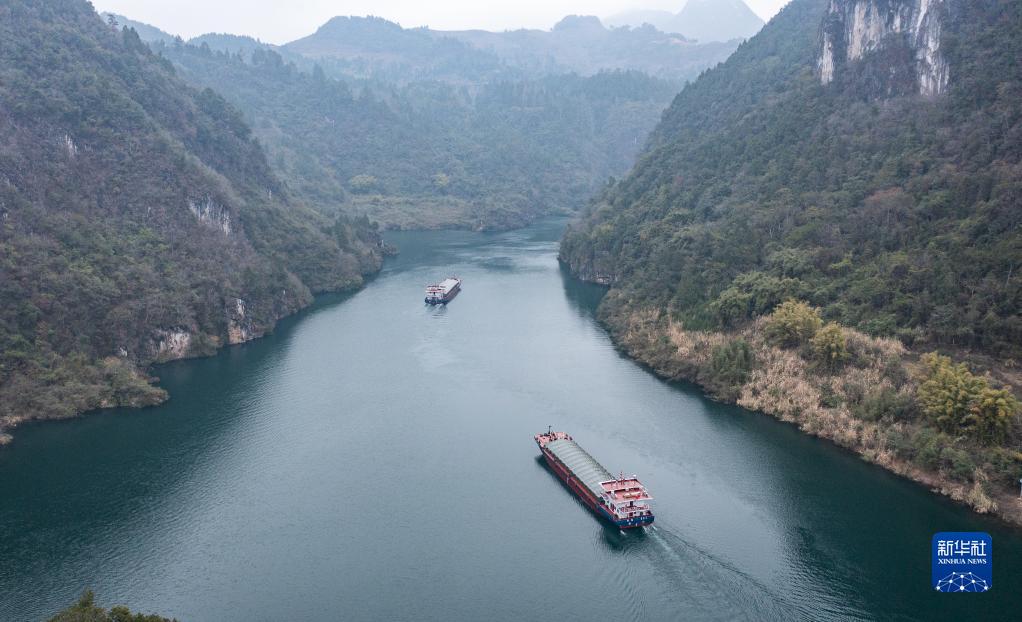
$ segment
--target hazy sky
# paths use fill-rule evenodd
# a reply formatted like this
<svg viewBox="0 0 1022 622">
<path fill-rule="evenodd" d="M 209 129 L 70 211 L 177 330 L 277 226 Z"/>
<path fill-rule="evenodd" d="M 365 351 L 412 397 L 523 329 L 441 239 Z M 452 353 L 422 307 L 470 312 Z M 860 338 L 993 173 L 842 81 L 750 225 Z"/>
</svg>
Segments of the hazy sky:
<svg viewBox="0 0 1022 622">
<path fill-rule="evenodd" d="M 477 28 L 492 30 L 514 29 L 523 27 L 548 29 L 564 15 L 575 14 L 606 16 L 628 9 L 663 9 L 677 11 L 685 0 L 219 0 L 92 0 L 97 11 L 109 11 L 157 26 L 168 32 L 188 38 L 209 32 L 225 32 L 250 35 L 271 43 L 284 43 L 310 34 L 331 17 L 339 15 L 377 15 L 400 23 L 406 27 L 427 25 L 434 28 L 447 30 Z M 789 0 L 746 0 L 747 4 L 767 21 Z"/>
</svg>

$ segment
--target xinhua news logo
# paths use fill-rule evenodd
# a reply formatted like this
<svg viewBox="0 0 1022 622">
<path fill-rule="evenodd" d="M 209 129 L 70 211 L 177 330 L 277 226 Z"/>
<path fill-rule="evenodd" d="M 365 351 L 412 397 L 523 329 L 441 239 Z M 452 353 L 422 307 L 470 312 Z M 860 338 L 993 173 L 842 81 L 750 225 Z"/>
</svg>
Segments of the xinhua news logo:
<svg viewBox="0 0 1022 622">
<path fill-rule="evenodd" d="M 932 536 L 932 584 L 935 591 L 949 593 L 988 592 L 992 586 L 992 540 L 989 534 L 981 532 L 943 532 Z"/>
</svg>

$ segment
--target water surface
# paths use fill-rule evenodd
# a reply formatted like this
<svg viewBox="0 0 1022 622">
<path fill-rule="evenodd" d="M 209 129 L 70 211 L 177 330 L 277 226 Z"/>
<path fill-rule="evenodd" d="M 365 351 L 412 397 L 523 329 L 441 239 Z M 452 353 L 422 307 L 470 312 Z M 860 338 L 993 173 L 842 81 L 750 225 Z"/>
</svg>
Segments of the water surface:
<svg viewBox="0 0 1022 622">
<path fill-rule="evenodd" d="M 0 452 L 0 621 L 41 620 L 71 602 L 88 585 L 104 604 L 122 603 L 187 621 L 376 619 L 405 620 L 951 619 L 1012 619 L 1021 608 L 1022 542 L 1017 532 L 986 520 L 771 418 L 707 401 L 695 388 L 664 383 L 618 354 L 593 317 L 602 290 L 569 279 L 555 261 L 561 223 L 548 223 L 507 235 L 458 232 L 393 234 L 403 252 L 361 293 L 324 298 L 302 315 L 282 322 L 274 335 L 203 360 L 178 362 L 156 369 L 173 400 L 156 409 L 111 411 L 68 422 L 29 425 L 17 430 L 14 445 Z M 568 431 L 610 470 L 638 473 L 656 498 L 657 527 L 645 533 L 622 533 L 598 521 L 543 467 L 531 438 L 549 425 Z M 943 595 L 930 592 L 930 537 L 937 531 L 989 530 L 994 538 L 994 588 L 988 594 Z M 448 308 L 427 308 L 422 302 L 424 284 L 453 273 L 465 278 L 465 289 Z"/>
</svg>

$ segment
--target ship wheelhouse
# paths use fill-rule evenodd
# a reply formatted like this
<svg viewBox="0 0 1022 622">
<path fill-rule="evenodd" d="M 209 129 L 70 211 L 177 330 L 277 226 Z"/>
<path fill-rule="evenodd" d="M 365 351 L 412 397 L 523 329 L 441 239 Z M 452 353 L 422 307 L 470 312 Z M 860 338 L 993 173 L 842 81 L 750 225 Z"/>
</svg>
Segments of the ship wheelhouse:
<svg viewBox="0 0 1022 622">
<path fill-rule="evenodd" d="M 622 475 L 617 479 L 599 482 L 602 489 L 601 500 L 607 509 L 614 515 L 617 520 L 629 520 L 638 519 L 645 516 L 652 516 L 652 512 L 649 502 L 653 499 L 645 488 L 634 475 L 628 479 Z"/>
</svg>

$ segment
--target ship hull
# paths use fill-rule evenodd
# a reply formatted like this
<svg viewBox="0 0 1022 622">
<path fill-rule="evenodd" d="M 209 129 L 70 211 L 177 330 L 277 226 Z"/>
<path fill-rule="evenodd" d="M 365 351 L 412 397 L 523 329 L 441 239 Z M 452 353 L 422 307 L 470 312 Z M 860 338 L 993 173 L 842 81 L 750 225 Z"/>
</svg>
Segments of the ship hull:
<svg viewBox="0 0 1022 622">
<path fill-rule="evenodd" d="M 585 486 L 555 457 L 544 447 L 542 452 L 548 465 L 557 477 L 596 515 L 621 529 L 633 529 L 650 525 L 655 521 L 652 515 L 620 520 L 615 519 L 611 513 L 606 509 L 602 505 L 589 489 Z"/>
</svg>

